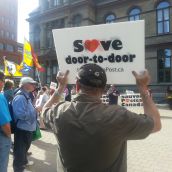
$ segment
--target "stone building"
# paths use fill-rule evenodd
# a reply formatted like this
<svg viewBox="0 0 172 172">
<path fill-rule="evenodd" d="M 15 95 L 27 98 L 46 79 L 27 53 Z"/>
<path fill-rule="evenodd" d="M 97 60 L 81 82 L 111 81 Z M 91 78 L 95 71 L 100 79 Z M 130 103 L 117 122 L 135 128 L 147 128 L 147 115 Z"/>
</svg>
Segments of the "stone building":
<svg viewBox="0 0 172 172">
<path fill-rule="evenodd" d="M 30 40 L 39 56 L 40 61 L 46 66 L 46 73 L 42 75 L 42 80 L 46 83 L 55 80 L 55 76 L 58 69 L 58 64 L 55 51 L 54 46 L 52 35 L 52 29 L 58 28 L 82 26 L 98 24 L 118 22 L 137 20 L 145 20 L 146 30 L 145 37 L 146 57 L 146 67 L 150 72 L 152 79 L 151 87 L 156 91 L 164 91 L 167 85 L 172 84 L 172 14 L 172 0 L 103 0 L 39 0 L 39 8 L 32 12 L 28 20 L 30 24 Z"/>
<path fill-rule="evenodd" d="M 21 51 L 22 47 L 22 44 L 17 43 L 17 27 L 18 9 L 18 5 L 17 0 L 0 0 L 0 68 L 2 69 L 4 68 L 3 59 L 3 58 L 1 57 L 6 56 L 6 59 L 18 63 L 20 63 L 22 59 L 22 55 Z"/>
</svg>

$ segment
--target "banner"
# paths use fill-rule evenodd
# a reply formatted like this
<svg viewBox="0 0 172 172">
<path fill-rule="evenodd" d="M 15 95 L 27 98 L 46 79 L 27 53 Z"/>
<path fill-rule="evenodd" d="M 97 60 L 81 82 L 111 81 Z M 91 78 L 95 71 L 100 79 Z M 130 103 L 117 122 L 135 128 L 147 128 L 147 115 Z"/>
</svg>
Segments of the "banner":
<svg viewBox="0 0 172 172">
<path fill-rule="evenodd" d="M 142 98 L 141 98 L 140 94 L 135 93 L 133 94 L 129 94 L 131 95 L 127 94 L 121 95 L 121 105 L 120 103 L 121 106 L 130 107 L 143 106 Z"/>
<path fill-rule="evenodd" d="M 30 43 L 25 39 L 24 42 L 23 58 L 22 67 L 23 65 L 23 70 L 28 71 L 30 68 L 31 70 L 31 67 L 35 66 L 38 71 L 43 72 L 46 70 L 39 64 L 38 59 L 38 58 L 32 47 Z"/>
<path fill-rule="evenodd" d="M 57 56 L 60 71 L 70 70 L 69 80 L 69 84 L 74 84 L 77 71 L 79 67 L 87 63 L 95 63 L 103 67 L 107 74 L 107 84 L 135 84 L 135 79 L 131 72 L 134 70 L 138 72 L 145 69 L 145 52 L 144 47 L 145 43 L 144 26 L 144 21 L 132 21 L 126 22 L 109 24 L 97 25 L 81 27 L 70 28 L 58 29 L 53 30 L 53 34 Z"/>
<path fill-rule="evenodd" d="M 21 66 L 13 62 L 9 61 L 5 59 L 4 58 L 4 63 L 5 71 L 4 72 L 5 76 L 21 77 L 23 76 L 22 72 L 21 71 Z"/>
<path fill-rule="evenodd" d="M 33 67 L 33 62 L 32 53 L 32 49 L 30 44 L 25 38 L 24 42 L 23 53 L 23 60 L 22 64 L 24 65 L 24 64 L 30 67 Z"/>
</svg>

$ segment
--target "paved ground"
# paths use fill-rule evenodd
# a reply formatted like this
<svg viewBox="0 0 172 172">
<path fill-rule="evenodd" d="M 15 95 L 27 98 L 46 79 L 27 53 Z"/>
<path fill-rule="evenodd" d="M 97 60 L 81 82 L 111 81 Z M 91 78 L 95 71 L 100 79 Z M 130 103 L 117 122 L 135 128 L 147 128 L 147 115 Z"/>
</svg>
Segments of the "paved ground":
<svg viewBox="0 0 172 172">
<path fill-rule="evenodd" d="M 153 134 L 148 137 L 147 139 L 139 141 L 129 141 L 128 144 L 128 172 L 172 172 L 172 111 L 168 110 L 160 110 L 161 114 L 162 124 L 162 130 L 158 133 Z M 140 111 L 140 108 L 135 111 Z"/>
<path fill-rule="evenodd" d="M 172 172 L 172 111 L 160 109 L 162 121 L 162 129 L 160 133 L 153 134 L 144 140 L 138 141 L 128 141 L 128 172 Z M 32 144 L 31 150 L 33 154 L 30 159 L 35 161 L 35 165 L 30 168 L 33 172 L 56 172 L 56 141 L 54 135 L 50 132 L 42 132 L 43 138 L 37 141 Z M 10 154 L 10 159 L 8 172 L 13 172 L 12 167 L 12 157 Z M 131 110 L 138 112 L 142 112 L 142 108 L 131 108 Z"/>
</svg>

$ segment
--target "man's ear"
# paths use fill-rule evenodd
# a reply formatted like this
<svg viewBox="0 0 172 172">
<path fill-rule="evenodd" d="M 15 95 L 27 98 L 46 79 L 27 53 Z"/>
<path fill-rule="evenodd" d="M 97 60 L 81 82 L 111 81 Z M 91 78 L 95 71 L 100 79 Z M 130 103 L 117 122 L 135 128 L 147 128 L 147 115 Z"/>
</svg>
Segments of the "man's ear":
<svg viewBox="0 0 172 172">
<path fill-rule="evenodd" d="M 76 93 L 78 93 L 80 89 L 80 85 L 78 80 L 76 80 Z"/>
</svg>

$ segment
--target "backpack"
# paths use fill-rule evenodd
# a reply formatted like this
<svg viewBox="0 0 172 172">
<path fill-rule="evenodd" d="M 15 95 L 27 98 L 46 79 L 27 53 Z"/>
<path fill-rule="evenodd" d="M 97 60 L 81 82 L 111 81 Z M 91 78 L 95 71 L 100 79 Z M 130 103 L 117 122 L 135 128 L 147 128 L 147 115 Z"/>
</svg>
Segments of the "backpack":
<svg viewBox="0 0 172 172">
<path fill-rule="evenodd" d="M 25 94 L 21 92 L 16 94 L 15 94 L 12 100 L 8 102 L 8 105 L 11 118 L 11 123 L 10 121 L 11 129 L 11 133 L 14 134 L 17 128 L 17 124 L 19 120 L 18 118 L 17 121 L 15 121 L 13 109 L 12 104 L 13 99 L 18 95 L 23 95 L 26 99 L 28 104 L 28 100 L 31 98 L 27 98 Z"/>
</svg>

